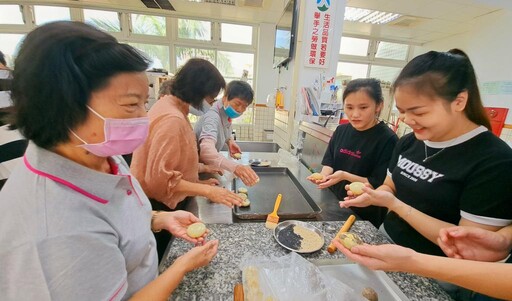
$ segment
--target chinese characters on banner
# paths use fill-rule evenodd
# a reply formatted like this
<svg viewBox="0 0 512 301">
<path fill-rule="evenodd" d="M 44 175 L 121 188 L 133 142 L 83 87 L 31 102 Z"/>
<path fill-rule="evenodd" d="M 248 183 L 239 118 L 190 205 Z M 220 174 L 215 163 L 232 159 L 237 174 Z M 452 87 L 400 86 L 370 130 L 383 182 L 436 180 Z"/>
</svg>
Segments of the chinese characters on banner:
<svg viewBox="0 0 512 301">
<path fill-rule="evenodd" d="M 331 2 L 330 0 L 309 0 L 316 2 L 316 8 L 307 19 L 308 36 L 306 41 L 307 49 L 305 66 L 310 67 L 328 68 L 329 55 L 332 42 L 332 37 L 333 21 L 331 12 L 335 12 L 334 5 L 335 1 Z"/>
</svg>

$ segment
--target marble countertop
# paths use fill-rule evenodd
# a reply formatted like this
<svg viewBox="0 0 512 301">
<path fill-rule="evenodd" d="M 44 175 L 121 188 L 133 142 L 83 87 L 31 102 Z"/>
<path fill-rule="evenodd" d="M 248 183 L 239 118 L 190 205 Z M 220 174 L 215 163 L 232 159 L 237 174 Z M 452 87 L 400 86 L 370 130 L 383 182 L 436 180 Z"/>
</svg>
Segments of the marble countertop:
<svg viewBox="0 0 512 301">
<path fill-rule="evenodd" d="M 218 253 L 209 265 L 188 273 L 169 300 L 233 300 L 233 288 L 235 284 L 242 282 L 242 273 L 239 267 L 243 256 L 250 254 L 269 256 L 282 256 L 290 253 L 274 240 L 273 231 L 266 229 L 263 222 L 253 223 L 207 224 L 210 231 L 209 239 L 220 239 Z M 386 273 L 410 300 L 452 300 L 433 280 L 404 273 Z M 333 254 L 327 253 L 327 247 L 330 241 L 345 222 L 339 221 L 314 221 L 310 223 L 321 230 L 324 235 L 326 242 L 321 250 L 310 254 L 302 254 L 304 258 L 312 260 L 321 259 L 343 259 L 344 255 L 340 251 Z M 364 221 L 356 221 L 350 231 L 358 234 L 366 243 L 379 244 L 388 242 L 385 236 L 368 222 Z M 187 242 L 177 239 L 171 242 L 167 255 L 163 260 L 159 270 L 164 271 L 177 257 L 193 247 Z"/>
</svg>

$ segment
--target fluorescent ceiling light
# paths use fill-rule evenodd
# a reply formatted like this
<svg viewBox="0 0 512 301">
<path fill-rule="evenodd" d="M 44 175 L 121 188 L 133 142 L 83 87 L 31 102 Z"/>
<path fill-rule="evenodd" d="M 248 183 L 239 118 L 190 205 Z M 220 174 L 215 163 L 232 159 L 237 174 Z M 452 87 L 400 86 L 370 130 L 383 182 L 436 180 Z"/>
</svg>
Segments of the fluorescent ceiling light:
<svg viewBox="0 0 512 301">
<path fill-rule="evenodd" d="M 385 24 L 390 22 L 402 16 L 402 15 L 394 13 L 390 13 L 372 10 L 350 7 L 346 6 L 345 11 L 344 20 L 347 21 L 367 23 L 374 24 Z"/>
<path fill-rule="evenodd" d="M 187 0 L 190 2 L 194 2 L 209 3 L 219 4 L 232 5 L 236 5 L 235 0 Z"/>
</svg>

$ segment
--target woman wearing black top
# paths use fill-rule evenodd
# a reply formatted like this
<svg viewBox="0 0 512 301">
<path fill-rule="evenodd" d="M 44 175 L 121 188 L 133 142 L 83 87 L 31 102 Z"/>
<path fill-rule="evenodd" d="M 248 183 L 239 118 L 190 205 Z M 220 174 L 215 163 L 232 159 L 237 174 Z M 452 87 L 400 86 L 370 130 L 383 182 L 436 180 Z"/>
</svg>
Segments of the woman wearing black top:
<svg viewBox="0 0 512 301">
<path fill-rule="evenodd" d="M 380 186 L 384 181 L 388 164 L 394 147 L 398 139 L 394 132 L 390 130 L 384 122 L 379 122 L 377 118 L 383 106 L 383 98 L 379 80 L 368 78 L 363 78 L 350 81 L 343 94 L 344 111 L 350 123 L 338 126 L 330 141 L 322 162 L 323 167 L 321 173 L 324 177 L 320 180 L 315 180 L 311 177 L 307 177 L 321 189 L 330 187 L 341 201 L 346 195 L 345 185 L 356 181 L 370 184 L 373 188 Z M 377 227 L 381 224 L 388 209 L 382 207 L 372 206 L 365 208 L 352 208 L 361 218 L 369 221 Z"/>
</svg>

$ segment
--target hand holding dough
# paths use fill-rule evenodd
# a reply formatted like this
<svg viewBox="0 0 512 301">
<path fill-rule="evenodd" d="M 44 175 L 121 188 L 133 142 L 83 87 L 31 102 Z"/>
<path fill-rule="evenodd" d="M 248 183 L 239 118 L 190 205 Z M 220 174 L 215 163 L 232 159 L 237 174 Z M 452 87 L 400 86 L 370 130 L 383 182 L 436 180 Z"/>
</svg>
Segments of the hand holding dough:
<svg viewBox="0 0 512 301">
<path fill-rule="evenodd" d="M 321 174 L 319 173 L 312 173 L 314 174 L 310 175 L 310 178 L 314 180 L 321 180 L 325 177 Z"/>
<path fill-rule="evenodd" d="M 188 226 L 187 231 L 187 235 L 191 237 L 196 238 L 201 237 L 206 231 L 206 227 L 203 223 L 199 222 L 197 222 Z"/>
<path fill-rule="evenodd" d="M 362 188 L 365 187 L 364 183 L 360 182 L 352 182 L 349 186 L 350 191 L 356 196 L 359 195 L 361 195 L 363 192 Z"/>
</svg>

